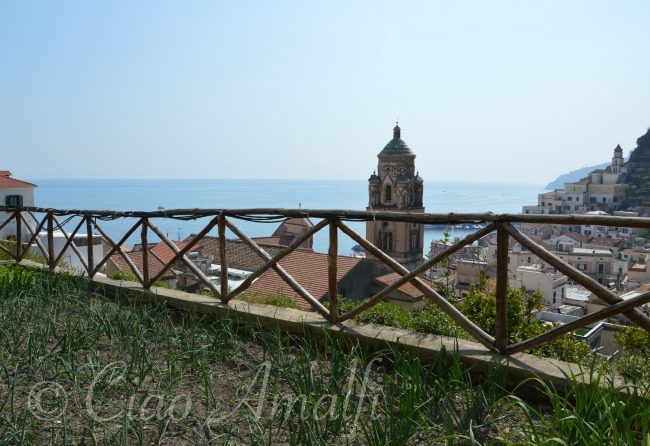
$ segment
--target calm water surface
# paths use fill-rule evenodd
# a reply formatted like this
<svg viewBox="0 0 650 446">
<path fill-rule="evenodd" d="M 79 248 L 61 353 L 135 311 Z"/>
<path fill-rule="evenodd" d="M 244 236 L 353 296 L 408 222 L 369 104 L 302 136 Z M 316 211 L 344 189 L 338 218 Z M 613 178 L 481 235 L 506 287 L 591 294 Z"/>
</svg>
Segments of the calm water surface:
<svg viewBox="0 0 650 446">
<path fill-rule="evenodd" d="M 367 180 L 103 180 L 33 180 L 38 186 L 35 192 L 36 206 L 63 209 L 80 209 L 134 211 L 154 211 L 161 207 L 168 209 L 209 208 L 213 209 L 274 208 L 333 209 L 365 210 L 367 203 Z M 466 213 L 471 212 L 518 213 L 523 205 L 536 203 L 538 194 L 542 189 L 542 185 L 479 183 L 446 183 L 425 181 L 424 196 L 425 211 L 432 213 Z M 192 233 L 199 232 L 209 220 L 183 221 L 168 219 L 159 219 L 154 222 L 173 239 L 182 239 Z M 271 235 L 278 224 L 262 224 L 235 220 L 235 224 L 251 237 Z M 110 236 L 117 240 L 136 222 L 129 219 L 119 219 L 100 223 Z M 314 236 L 314 249 L 319 252 L 327 252 L 328 231 L 322 231 Z M 341 233 L 339 243 L 340 254 L 349 254 L 354 242 Z M 425 232 L 425 243 L 442 238 L 442 230 L 427 228 Z M 365 223 L 351 222 L 351 226 L 361 234 L 365 234 Z M 462 236 L 467 234 L 468 230 L 452 230 L 452 236 Z M 138 236 L 132 236 L 127 244 L 138 243 Z"/>
</svg>

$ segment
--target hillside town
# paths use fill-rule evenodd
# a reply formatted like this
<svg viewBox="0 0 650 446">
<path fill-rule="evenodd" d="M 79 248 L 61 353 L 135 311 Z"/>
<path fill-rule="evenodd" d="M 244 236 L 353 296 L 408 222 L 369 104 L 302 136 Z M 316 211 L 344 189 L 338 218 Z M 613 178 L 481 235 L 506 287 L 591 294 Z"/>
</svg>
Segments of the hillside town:
<svg viewBox="0 0 650 446">
<path fill-rule="evenodd" d="M 610 227 L 595 225 L 539 224 L 523 223 L 519 230 L 545 249 L 616 293 L 624 300 L 638 295 L 650 286 L 648 230 L 628 227 Z M 621 146 L 614 148 L 611 164 L 557 190 L 540 193 L 537 204 L 522 206 L 523 215 L 564 214 L 647 216 L 648 212 L 638 193 L 639 186 L 630 183 L 635 167 L 642 170 L 648 135 L 639 139 L 639 147 L 625 163 Z M 565 323 L 603 308 L 605 303 L 536 256 L 511 237 L 508 248 L 508 267 L 509 285 L 513 288 L 542 293 L 545 305 L 536 317 L 550 323 Z M 401 128 L 397 124 L 393 130 L 393 137 L 379 153 L 377 167 L 368 180 L 368 211 L 424 213 L 423 198 L 424 181 L 415 168 L 415 154 L 401 138 Z M 494 291 L 497 253 L 496 233 L 491 233 L 472 245 L 459 249 L 442 264 L 434 265 L 419 278 L 431 288 L 447 290 L 454 299 L 462 300 L 477 282 L 484 280 L 488 291 Z M 411 271 L 423 264 L 426 257 L 435 256 L 456 243 L 459 239 L 432 240 L 425 246 L 423 224 L 398 221 L 367 221 L 365 239 Z M 339 294 L 347 299 L 360 301 L 395 283 L 401 276 L 369 254 L 357 256 L 338 256 L 337 287 Z M 194 268 L 179 260 L 161 278 L 160 283 L 168 287 L 193 292 L 208 292 L 197 271 L 216 285 L 221 282 L 220 243 L 218 236 L 206 235 L 186 253 Z M 320 302 L 328 302 L 328 255 L 313 251 L 313 239 L 309 238 L 280 262 L 282 268 Z M 142 272 L 145 257 L 150 275 L 156 276 L 175 256 L 176 252 L 166 242 L 148 243 L 146 256 L 142 244 L 122 248 L 122 252 L 114 252 L 102 268 L 107 277 L 129 278 L 133 266 Z M 228 260 L 228 289 L 235 289 L 266 262 L 251 247 L 239 239 L 227 239 L 225 249 Z M 307 217 L 285 219 L 270 236 L 253 238 L 253 242 L 272 257 L 294 243 L 314 225 Z M 311 310 L 311 305 L 272 268 L 252 283 L 242 296 L 278 295 L 290 299 L 298 309 Z M 13 178 L 10 171 L 0 171 L 0 193 L 6 206 L 34 206 L 34 184 Z M 83 270 L 84 262 L 78 250 L 67 244 L 68 234 L 61 228 L 48 237 L 46 231 L 39 234 L 37 244 L 46 249 L 50 239 L 56 256 L 61 256 L 68 267 Z M 595 349 L 606 356 L 618 351 L 611 335 L 616 326 L 602 321 L 580 335 Z M 423 307 L 428 302 L 425 294 L 408 282 L 387 295 L 385 301 L 409 310 Z M 77 233 L 72 241 L 77 248 L 92 245 L 95 259 L 111 253 L 114 245 L 101 235 Z M 17 227 L 9 223 L 0 229 L 0 238 L 15 240 Z M 183 249 L 197 236 L 193 235 L 173 242 L 177 250 Z M 23 227 L 23 240 L 29 236 L 27 228 Z M 627 323 L 625 316 L 618 316 L 618 322 Z M 36 226 L 28 218 L 27 225 Z"/>
</svg>

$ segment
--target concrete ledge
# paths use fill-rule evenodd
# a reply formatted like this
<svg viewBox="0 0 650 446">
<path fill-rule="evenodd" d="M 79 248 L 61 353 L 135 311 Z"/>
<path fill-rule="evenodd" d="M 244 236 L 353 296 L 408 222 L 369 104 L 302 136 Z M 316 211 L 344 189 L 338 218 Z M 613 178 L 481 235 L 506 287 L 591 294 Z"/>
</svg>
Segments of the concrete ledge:
<svg viewBox="0 0 650 446">
<path fill-rule="evenodd" d="M 351 321 L 334 324 L 329 323 L 316 313 L 233 300 L 227 305 L 212 297 L 157 287 L 147 290 L 137 283 L 98 277 L 91 280 L 83 277 L 95 291 L 110 297 L 126 296 L 132 299 L 153 303 L 162 303 L 181 310 L 192 310 L 203 314 L 231 318 L 235 320 L 298 335 L 327 331 L 340 334 L 370 351 L 376 351 L 397 348 L 416 354 L 425 362 L 431 362 L 444 349 L 450 361 L 457 354 L 462 364 L 470 369 L 470 373 L 477 376 L 484 376 L 499 366 L 507 366 L 507 385 L 511 391 L 525 380 L 538 379 L 555 388 L 559 393 L 564 394 L 571 388 L 565 376 L 576 376 L 585 382 L 590 379 L 579 365 L 522 353 L 504 357 L 493 353 L 480 344 L 465 340 L 378 325 L 362 324 Z M 539 389 L 539 383 L 532 382 L 517 389 L 523 398 L 536 400 L 545 400 Z M 25 261 L 20 265 L 48 269 L 41 264 Z M 624 384 L 619 379 L 617 386 Z"/>
</svg>

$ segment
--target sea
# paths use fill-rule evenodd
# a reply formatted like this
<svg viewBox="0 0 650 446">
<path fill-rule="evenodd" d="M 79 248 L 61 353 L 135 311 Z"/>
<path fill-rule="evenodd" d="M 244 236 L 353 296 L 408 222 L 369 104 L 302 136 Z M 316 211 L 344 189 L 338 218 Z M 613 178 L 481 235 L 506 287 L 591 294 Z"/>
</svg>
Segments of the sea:
<svg viewBox="0 0 650 446">
<path fill-rule="evenodd" d="M 165 180 L 73 180 L 30 179 L 38 186 L 35 192 L 35 205 L 42 208 L 129 211 L 148 211 L 201 208 L 208 209 L 230 209 L 261 208 L 365 210 L 368 203 L 368 184 L 366 180 L 221 180 L 215 179 Z M 427 213 L 520 213 L 523 205 L 535 204 L 543 186 L 530 184 L 442 182 L 428 181 L 424 185 L 424 206 Z M 167 218 L 154 220 L 155 224 L 173 240 L 181 240 L 202 230 L 209 223 L 207 218 L 185 221 Z M 279 223 L 257 223 L 234 219 L 234 223 L 250 237 L 271 236 Z M 476 228 L 426 227 L 425 232 L 425 252 L 432 240 L 441 240 L 446 229 L 452 238 L 465 236 Z M 118 241 L 137 220 L 127 218 L 98 222 L 111 238 Z M 322 230 L 314 236 L 314 251 L 327 253 L 329 236 L 327 230 Z M 339 255 L 351 255 L 356 243 L 341 232 L 339 238 Z M 349 222 L 350 226 L 360 234 L 365 235 L 365 222 Z M 139 242 L 139 230 L 125 242 L 129 246 Z M 73 219 L 65 227 L 70 232 L 75 228 Z M 154 233 L 149 234 L 149 243 L 158 241 Z M 216 235 L 216 227 L 210 234 Z"/>
</svg>

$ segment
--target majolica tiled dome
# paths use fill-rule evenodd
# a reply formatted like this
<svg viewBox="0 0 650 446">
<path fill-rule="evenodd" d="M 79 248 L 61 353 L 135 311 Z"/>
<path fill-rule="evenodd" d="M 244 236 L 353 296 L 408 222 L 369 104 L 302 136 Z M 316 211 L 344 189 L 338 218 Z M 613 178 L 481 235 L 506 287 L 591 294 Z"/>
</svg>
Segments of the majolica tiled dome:
<svg viewBox="0 0 650 446">
<path fill-rule="evenodd" d="M 404 141 L 400 138 L 400 128 L 397 124 L 393 130 L 393 138 L 384 148 L 379 154 L 378 156 L 391 155 L 409 155 L 414 156 L 413 152 Z"/>
</svg>

